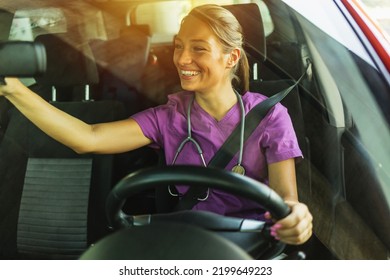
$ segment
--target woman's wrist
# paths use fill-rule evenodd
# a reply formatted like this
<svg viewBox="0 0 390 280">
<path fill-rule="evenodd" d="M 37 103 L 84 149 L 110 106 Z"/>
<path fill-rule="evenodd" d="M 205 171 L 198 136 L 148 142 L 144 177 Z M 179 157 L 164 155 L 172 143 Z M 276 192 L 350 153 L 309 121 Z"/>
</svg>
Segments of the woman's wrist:
<svg viewBox="0 0 390 280">
<path fill-rule="evenodd" d="M 18 79 L 14 78 L 5 78 L 5 85 L 1 86 L 1 94 L 8 99 L 13 99 L 13 97 L 17 98 L 19 96 L 17 95 L 22 95 L 28 88 L 25 87 Z"/>
</svg>

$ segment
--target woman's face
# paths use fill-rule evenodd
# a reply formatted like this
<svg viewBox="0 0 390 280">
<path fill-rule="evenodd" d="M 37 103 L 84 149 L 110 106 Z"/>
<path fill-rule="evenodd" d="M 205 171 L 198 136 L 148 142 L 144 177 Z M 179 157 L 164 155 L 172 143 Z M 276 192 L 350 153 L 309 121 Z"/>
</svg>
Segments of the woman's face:
<svg viewBox="0 0 390 280">
<path fill-rule="evenodd" d="M 209 27 L 203 22 L 193 16 L 188 16 L 183 23 L 178 34 L 175 38 L 174 43 L 174 63 L 178 70 L 182 88 L 185 90 L 200 92 L 204 92 L 217 91 L 229 82 L 230 85 L 230 78 L 229 74 L 230 70 L 227 66 L 228 64 L 229 55 L 223 53 L 221 44 L 218 39 Z"/>
</svg>

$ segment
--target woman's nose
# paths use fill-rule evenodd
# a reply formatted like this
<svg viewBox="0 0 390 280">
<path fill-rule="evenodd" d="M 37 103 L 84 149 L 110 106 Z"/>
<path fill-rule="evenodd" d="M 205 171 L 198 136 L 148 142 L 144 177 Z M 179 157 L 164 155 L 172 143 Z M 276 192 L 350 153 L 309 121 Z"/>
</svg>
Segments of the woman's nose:
<svg viewBox="0 0 390 280">
<path fill-rule="evenodd" d="M 183 49 L 177 53 L 177 60 L 178 64 L 183 65 L 190 64 L 192 62 L 192 58 L 190 52 L 187 50 Z"/>
</svg>

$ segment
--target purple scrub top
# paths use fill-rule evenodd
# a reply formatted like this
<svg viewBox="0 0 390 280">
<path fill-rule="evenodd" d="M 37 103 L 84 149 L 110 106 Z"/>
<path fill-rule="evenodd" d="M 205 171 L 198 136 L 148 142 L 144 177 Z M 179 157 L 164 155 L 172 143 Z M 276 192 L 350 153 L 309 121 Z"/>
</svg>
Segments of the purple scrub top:
<svg viewBox="0 0 390 280">
<path fill-rule="evenodd" d="M 276 162 L 292 158 L 301 158 L 302 154 L 297 141 L 296 135 L 286 108 L 280 104 L 276 104 L 270 111 L 247 140 L 244 145 L 242 163 L 246 171 L 245 175 L 267 184 L 268 178 L 267 165 Z M 152 147 L 164 149 L 167 164 L 171 165 L 179 144 L 187 137 L 187 109 L 192 99 L 193 92 L 185 91 L 169 95 L 167 103 L 135 114 L 131 117 L 138 123 L 145 136 L 153 141 Z M 194 99 L 191 110 L 191 120 L 192 136 L 201 146 L 206 163 L 208 163 L 234 129 L 240 122 L 241 111 L 238 103 L 230 109 L 223 119 L 217 121 L 199 106 Z M 263 219 L 264 210 L 256 203 L 218 190 L 212 189 L 207 201 L 201 201 L 194 206 L 193 210 L 204 210 L 213 212 L 223 215 L 256 219 Z M 187 143 L 178 157 L 175 164 L 198 165 L 203 165 L 200 156 L 193 143 Z M 242 97 L 245 113 L 268 97 L 258 93 L 246 92 Z M 233 166 L 237 164 L 238 153 L 227 166 L 226 170 L 231 170 Z M 188 187 L 184 186 L 176 186 L 179 192 L 184 193 Z"/>
</svg>

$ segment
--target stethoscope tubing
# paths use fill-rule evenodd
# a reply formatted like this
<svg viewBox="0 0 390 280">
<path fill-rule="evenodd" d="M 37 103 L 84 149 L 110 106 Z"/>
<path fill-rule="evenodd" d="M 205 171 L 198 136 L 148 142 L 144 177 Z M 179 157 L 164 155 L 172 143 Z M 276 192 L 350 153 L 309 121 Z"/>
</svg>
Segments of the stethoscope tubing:
<svg viewBox="0 0 390 280">
<path fill-rule="evenodd" d="M 192 136 L 191 113 L 192 106 L 195 98 L 193 94 L 187 108 L 187 136 L 179 145 L 176 152 L 173 160 L 171 165 L 174 165 L 180 153 L 183 149 L 185 145 L 189 142 L 193 143 L 195 146 L 201 159 L 203 165 L 207 168 L 207 165 L 203 155 L 203 151 L 200 145 Z M 236 91 L 235 91 L 238 101 L 240 108 L 240 139 L 239 153 L 237 162 L 237 166 L 242 166 L 242 161 L 244 145 L 244 141 L 245 119 L 245 110 L 241 95 Z M 207 199 L 209 194 L 209 190 L 207 190 L 207 194 L 205 198 L 197 199 L 203 201 Z M 169 193 L 173 196 L 177 196 L 177 194 L 174 194 L 171 190 L 169 186 L 168 188 Z"/>
</svg>

